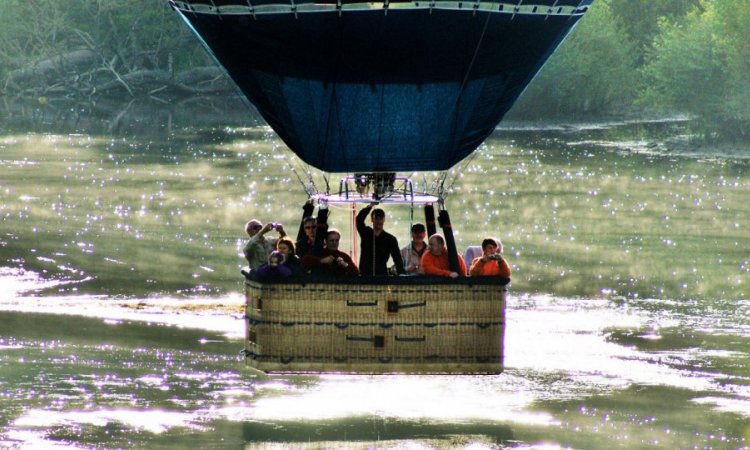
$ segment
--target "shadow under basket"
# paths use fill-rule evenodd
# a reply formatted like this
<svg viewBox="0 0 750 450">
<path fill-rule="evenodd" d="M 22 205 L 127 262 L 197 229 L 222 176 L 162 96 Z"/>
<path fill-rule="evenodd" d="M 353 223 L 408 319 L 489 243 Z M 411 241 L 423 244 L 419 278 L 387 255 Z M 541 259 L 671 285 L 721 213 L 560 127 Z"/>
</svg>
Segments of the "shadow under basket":
<svg viewBox="0 0 750 450">
<path fill-rule="evenodd" d="M 327 372 L 376 374 L 381 373 L 409 373 L 494 374 L 502 372 L 508 278 L 480 277 L 457 280 L 428 277 L 363 277 L 354 279 L 347 278 L 307 280 L 272 284 L 246 280 L 246 343 L 244 352 L 247 364 L 265 372 L 315 373 Z"/>
</svg>

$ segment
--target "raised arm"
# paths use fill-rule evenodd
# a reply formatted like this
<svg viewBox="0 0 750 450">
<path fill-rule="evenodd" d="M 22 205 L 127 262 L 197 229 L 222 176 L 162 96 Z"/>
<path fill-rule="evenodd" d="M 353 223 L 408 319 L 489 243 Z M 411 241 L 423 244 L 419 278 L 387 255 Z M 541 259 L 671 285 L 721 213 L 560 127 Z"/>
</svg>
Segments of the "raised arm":
<svg viewBox="0 0 750 450">
<path fill-rule="evenodd" d="M 356 217 L 356 226 L 357 230 L 360 235 L 365 231 L 367 227 L 365 221 L 372 208 L 372 205 L 368 205 L 359 212 Z"/>
<path fill-rule="evenodd" d="M 303 214 L 301 219 L 297 237 L 295 243 L 305 239 L 306 235 L 304 228 L 305 218 L 311 216 L 314 211 L 314 206 L 312 200 L 308 200 L 303 206 Z"/>
</svg>

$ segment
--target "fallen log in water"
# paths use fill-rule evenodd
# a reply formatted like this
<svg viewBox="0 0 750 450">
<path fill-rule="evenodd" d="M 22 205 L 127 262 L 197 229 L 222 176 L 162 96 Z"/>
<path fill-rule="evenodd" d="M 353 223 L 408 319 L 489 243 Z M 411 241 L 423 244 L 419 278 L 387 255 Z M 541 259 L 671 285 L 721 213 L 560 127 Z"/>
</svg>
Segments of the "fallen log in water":
<svg viewBox="0 0 750 450">
<path fill-rule="evenodd" d="M 89 67 L 94 64 L 97 58 L 96 54 L 90 50 L 86 49 L 79 49 L 50 58 L 39 60 L 26 67 L 11 71 L 8 75 L 8 83 L 16 86 L 36 84 L 47 81 L 52 78 L 60 78 L 60 74 L 74 75 L 80 73 L 82 68 Z"/>
<path fill-rule="evenodd" d="M 137 93 L 150 94 L 158 93 L 163 96 L 172 97 L 183 97 L 193 95 L 218 94 L 233 92 L 227 77 L 217 68 L 205 67 L 190 70 L 185 73 L 178 74 L 173 77 L 168 72 L 161 70 L 140 70 L 116 77 L 116 78 L 94 87 L 94 93 L 105 95 L 114 90 L 126 89 L 134 97 Z"/>
<path fill-rule="evenodd" d="M 125 73 L 120 73 L 109 64 L 103 65 L 90 50 L 80 50 L 41 60 L 27 67 L 9 72 L 6 86 L 6 93 L 22 98 L 44 97 L 49 98 L 69 98 L 90 99 L 98 97 L 115 97 L 125 95 L 129 97 L 158 96 L 160 100 L 169 101 L 196 95 L 231 95 L 235 92 L 229 79 L 219 67 L 211 66 L 197 67 L 175 74 L 159 69 L 138 69 Z"/>
</svg>

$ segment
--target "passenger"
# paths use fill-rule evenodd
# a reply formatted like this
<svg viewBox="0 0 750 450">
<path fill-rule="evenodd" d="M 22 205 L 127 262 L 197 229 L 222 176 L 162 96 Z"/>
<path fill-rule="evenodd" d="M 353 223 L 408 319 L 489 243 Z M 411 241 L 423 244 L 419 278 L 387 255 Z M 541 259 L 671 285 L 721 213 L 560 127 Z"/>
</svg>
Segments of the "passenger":
<svg viewBox="0 0 750 450">
<path fill-rule="evenodd" d="M 434 234 L 429 238 L 428 245 L 429 251 L 422 256 L 420 272 L 426 275 L 433 275 L 444 276 L 454 278 L 466 276 L 466 266 L 462 258 L 458 258 L 460 268 L 460 272 L 451 271 L 448 254 L 443 236 L 439 234 Z"/>
<path fill-rule="evenodd" d="M 466 248 L 463 257 L 464 261 L 468 268 L 472 263 L 475 258 L 481 256 L 483 253 L 481 245 L 471 245 Z"/>
<path fill-rule="evenodd" d="M 358 276 L 360 273 L 354 262 L 349 255 L 338 250 L 341 236 L 340 232 L 335 229 L 329 229 L 326 235 L 325 246 L 322 252 L 322 256 L 319 257 L 309 252 L 302 260 L 303 266 L 311 269 L 313 274 L 341 276 Z"/>
<path fill-rule="evenodd" d="M 501 255 L 502 249 L 502 244 L 499 239 L 487 238 L 482 241 L 482 246 L 483 256 L 475 258 L 472 262 L 470 269 L 470 276 L 502 276 L 508 278 L 511 276 L 511 269 L 508 263 Z"/>
<path fill-rule="evenodd" d="M 421 259 L 424 253 L 427 249 L 427 244 L 423 241 L 425 240 L 426 230 L 424 225 L 420 223 L 416 223 L 411 228 L 411 243 L 401 249 L 401 254 L 406 273 L 411 274 L 417 274 L 421 265 Z"/>
<path fill-rule="evenodd" d="M 258 281 L 268 282 L 269 281 L 279 281 L 292 275 L 292 273 L 290 268 L 284 265 L 285 260 L 284 253 L 274 249 L 268 257 L 268 261 L 260 266 L 251 273 L 251 279 Z"/>
<path fill-rule="evenodd" d="M 316 223 L 316 218 L 312 216 L 308 216 L 303 219 L 302 227 L 304 234 L 301 238 L 297 240 L 295 254 L 301 258 L 313 249 L 315 241 Z"/>
<path fill-rule="evenodd" d="M 291 274 L 294 276 L 302 275 L 306 273 L 302 265 L 301 260 L 295 253 L 295 245 L 293 241 L 287 237 L 279 239 L 277 245 L 277 249 L 285 256 L 284 265 L 286 266 L 291 270 Z"/>
<path fill-rule="evenodd" d="M 314 256 L 321 257 L 324 248 L 328 230 L 328 225 L 327 220 L 329 213 L 326 203 L 321 203 L 318 212 L 316 219 L 316 228 L 314 232 L 314 243 L 311 249 L 306 252 L 304 256 L 308 255 L 312 253 Z"/>
<path fill-rule="evenodd" d="M 387 264 L 390 257 L 393 261 L 398 274 L 404 274 L 405 272 L 396 237 L 386 232 L 383 228 L 385 221 L 385 212 L 379 208 L 372 209 L 373 203 L 359 211 L 356 220 L 356 226 L 361 242 L 360 260 L 359 269 L 362 275 L 375 275 L 382 276 L 388 274 Z M 372 227 L 365 226 L 365 219 L 371 209 L 371 217 Z"/>
<path fill-rule="evenodd" d="M 276 240 L 264 237 L 266 233 L 274 228 L 279 234 L 280 238 L 286 237 L 286 233 L 283 228 L 283 224 L 273 223 L 269 223 L 263 226 L 261 222 L 255 218 L 246 223 L 245 230 L 250 238 L 243 248 L 243 253 L 251 269 L 256 269 L 267 261 L 268 255 L 276 248 Z"/>
</svg>

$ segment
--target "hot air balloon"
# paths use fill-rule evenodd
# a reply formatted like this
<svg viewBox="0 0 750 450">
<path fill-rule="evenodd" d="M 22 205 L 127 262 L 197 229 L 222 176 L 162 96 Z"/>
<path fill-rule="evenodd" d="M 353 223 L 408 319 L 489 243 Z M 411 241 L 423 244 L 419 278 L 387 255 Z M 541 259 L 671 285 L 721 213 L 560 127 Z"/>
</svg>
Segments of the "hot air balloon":
<svg viewBox="0 0 750 450">
<path fill-rule="evenodd" d="M 400 1 L 369 2 L 351 1 L 325 2 L 265 0 L 169 0 L 173 6 L 247 98 L 292 151 L 308 164 L 327 172 L 398 172 L 448 169 L 470 154 L 489 136 L 551 54 L 586 11 L 592 0 L 537 0 L 515 3 L 496 1 Z"/>
<path fill-rule="evenodd" d="M 396 177 L 397 172 L 447 170 L 471 154 L 492 132 L 557 47 L 589 8 L 592 0 L 445 1 L 259 0 L 168 0 L 173 7 L 231 79 L 283 141 L 304 162 L 325 172 L 354 174 L 342 179 L 338 192 L 310 196 L 323 207 L 330 202 L 350 203 L 381 202 L 426 204 L 426 224 L 434 230 L 433 203 L 439 206 L 438 220 L 446 237 L 452 271 L 459 267 L 450 221 L 441 196 L 414 195 L 409 180 Z M 379 373 L 401 372 L 498 373 L 502 370 L 505 307 L 508 279 L 477 277 L 445 280 L 431 277 L 362 277 L 353 280 L 307 279 L 276 283 L 246 282 L 246 362 L 260 370 L 285 372 L 332 371 Z"/>
</svg>

